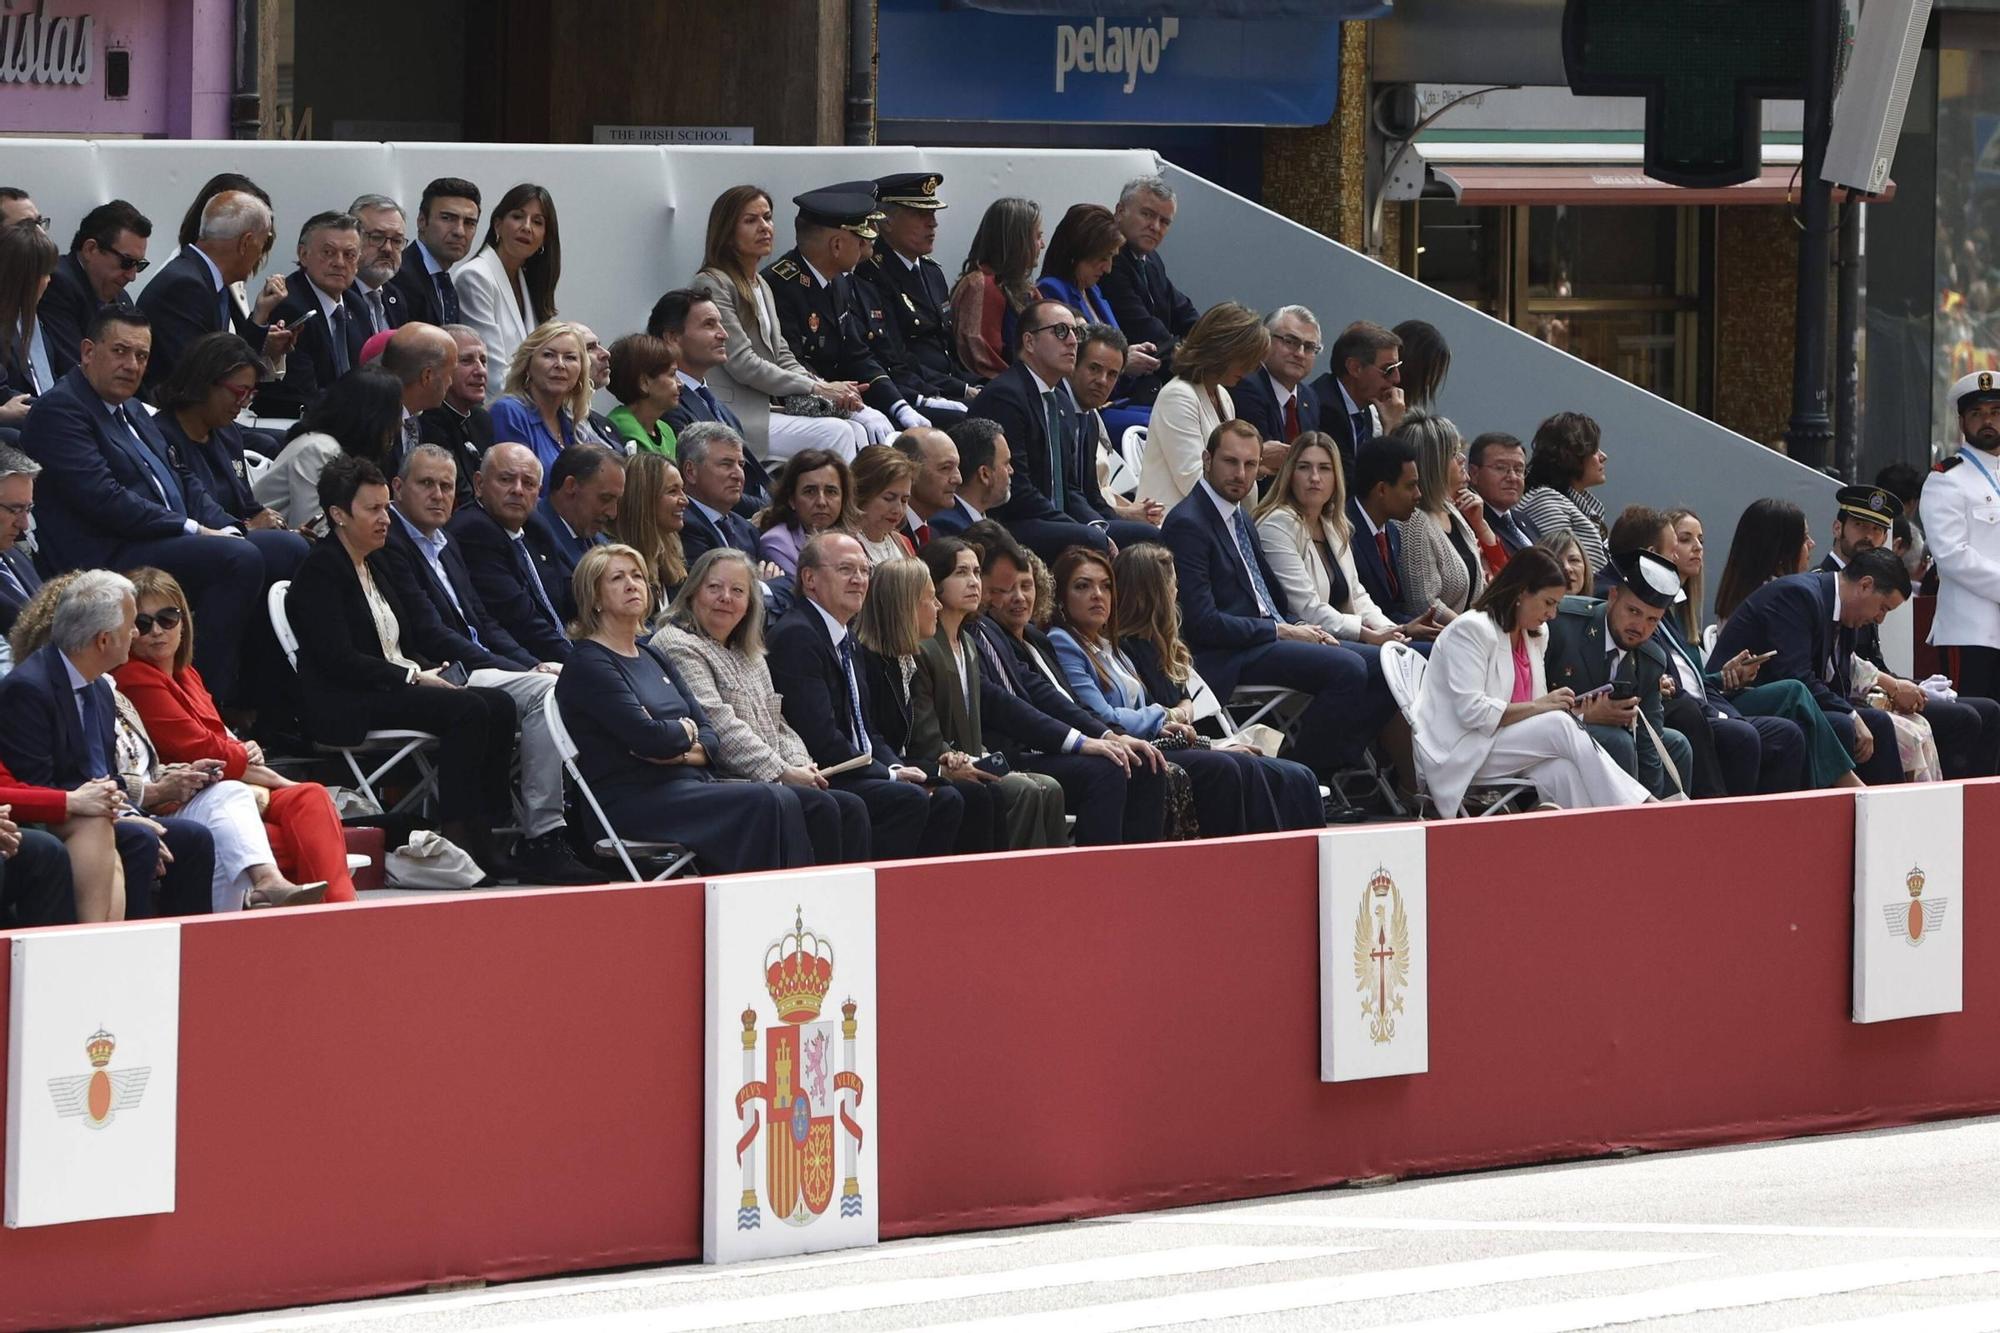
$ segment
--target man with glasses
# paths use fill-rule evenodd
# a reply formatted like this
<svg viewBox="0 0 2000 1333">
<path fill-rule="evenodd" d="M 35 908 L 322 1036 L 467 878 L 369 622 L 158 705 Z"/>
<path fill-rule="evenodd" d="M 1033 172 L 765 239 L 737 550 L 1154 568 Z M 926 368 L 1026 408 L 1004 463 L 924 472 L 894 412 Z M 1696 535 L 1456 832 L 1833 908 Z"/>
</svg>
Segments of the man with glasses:
<svg viewBox="0 0 2000 1333">
<path fill-rule="evenodd" d="M 9 225 L 22 221 L 30 221 L 47 231 L 50 226 L 50 220 L 40 212 L 34 201 L 25 190 L 10 186 L 0 186 L 0 225 Z"/>
<path fill-rule="evenodd" d="M 58 263 L 38 308 L 37 317 L 53 375 L 59 378 L 77 365 L 83 326 L 95 309 L 107 304 L 127 308 L 134 305 L 127 288 L 151 264 L 146 255 L 153 224 L 128 201 L 114 200 L 91 209 L 78 226 L 68 255 Z"/>
<path fill-rule="evenodd" d="M 1514 511 L 1525 489 L 1526 449 L 1518 438 L 1503 432 L 1487 432 L 1473 439 L 1468 447 L 1466 467 L 1468 484 L 1483 502 L 1486 521 L 1507 558 L 1538 540 L 1541 535 L 1525 514 Z M 1488 568 L 1489 575 L 1497 574 L 1498 568 Z"/>
<path fill-rule="evenodd" d="M 1087 438 L 1064 383 L 1075 369 L 1084 328 L 1073 311 L 1059 301 L 1033 301 L 1021 315 L 1016 360 L 973 399 L 969 414 L 998 423 L 1012 451 L 1012 496 L 989 515 L 1005 525 L 1015 539 L 1052 563 L 1068 546 L 1083 545 L 1108 553 L 1113 549 L 1106 518 L 1093 507 L 1089 498 L 1098 488 L 1084 483 L 1085 447 L 1089 447 L 1088 466 L 1095 472 L 1095 443 Z"/>
<path fill-rule="evenodd" d="M 1336 440 L 1345 470 L 1351 475 L 1357 451 L 1366 440 L 1395 429 L 1404 415 L 1404 399 L 1400 387 L 1401 339 L 1388 328 L 1362 320 L 1349 325 L 1332 345 L 1330 370 L 1319 377 L 1312 386 L 1321 403 L 1318 428 Z"/>
<path fill-rule="evenodd" d="M 393 199 L 381 194 L 364 194 L 353 201 L 347 212 L 359 221 L 361 243 L 359 269 L 352 288 L 367 309 L 369 335 L 397 329 L 410 320 L 402 293 L 391 285 L 401 266 L 408 240 L 402 207 Z"/>
<path fill-rule="evenodd" d="M 42 580 L 25 552 L 17 546 L 29 530 L 34 506 L 34 480 L 42 467 L 17 449 L 0 444 L 0 635 L 10 634 L 23 606 L 41 588 Z"/>
<path fill-rule="evenodd" d="M 1319 429 L 1320 401 L 1316 391 L 1305 383 L 1322 349 L 1320 325 L 1311 311 L 1300 305 L 1287 305 L 1273 312 L 1264 322 L 1272 338 L 1263 365 L 1230 389 L 1237 417 L 1258 427 L 1266 444 L 1264 472 L 1271 474 L 1282 464 L 1282 448 L 1272 460 L 1270 444 L 1287 446 L 1302 432 Z"/>
</svg>

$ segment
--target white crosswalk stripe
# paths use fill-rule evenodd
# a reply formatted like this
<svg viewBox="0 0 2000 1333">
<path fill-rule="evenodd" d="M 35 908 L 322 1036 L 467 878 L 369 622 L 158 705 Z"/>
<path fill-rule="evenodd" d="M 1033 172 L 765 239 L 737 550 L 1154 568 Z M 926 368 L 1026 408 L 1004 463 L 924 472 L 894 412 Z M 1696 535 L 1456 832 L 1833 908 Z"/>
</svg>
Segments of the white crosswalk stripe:
<svg viewBox="0 0 2000 1333">
<path fill-rule="evenodd" d="M 1844 1321 L 1794 1327 L 1781 1333 L 1989 1333 L 2000 1328 L 2000 1299 L 1901 1311 Z"/>
<path fill-rule="evenodd" d="M 1576 1299 L 1544 1305 L 1376 1326 L 1363 1333 L 1547 1333 L 1560 1333 L 1849 1293 L 1875 1287 L 2000 1271 L 2000 1259 L 1904 1257 L 1694 1282 L 1622 1295 Z"/>
<path fill-rule="evenodd" d="M 1218 1245 L 1179 1248 L 989 1272 L 817 1289 L 806 1302 L 796 1293 L 707 1301 L 680 1306 L 504 1325 L 494 1333 L 555 1333 L 663 1333 L 795 1320 L 808 1311 L 815 1321 L 836 1315 L 1101 1283 L 1160 1280 L 1295 1260 L 1315 1260 L 1360 1251 L 1359 1247 L 1239 1246 Z"/>
<path fill-rule="evenodd" d="M 1102 1333 L 1177 1325 L 1517 1282 L 1568 1277 L 1710 1258 L 1701 1254 L 1678 1252 L 1551 1251 L 1505 1257 L 1221 1289 L 1076 1308 L 931 1326 L 991 1333 L 1014 1329 L 1069 1333 Z"/>
</svg>

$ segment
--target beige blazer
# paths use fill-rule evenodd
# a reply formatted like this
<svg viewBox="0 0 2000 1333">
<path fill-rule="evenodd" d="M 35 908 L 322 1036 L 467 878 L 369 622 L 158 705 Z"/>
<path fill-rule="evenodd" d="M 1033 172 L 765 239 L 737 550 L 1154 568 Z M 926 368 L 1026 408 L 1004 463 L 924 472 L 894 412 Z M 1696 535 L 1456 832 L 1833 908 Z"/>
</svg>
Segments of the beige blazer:
<svg viewBox="0 0 2000 1333">
<path fill-rule="evenodd" d="M 746 322 L 737 289 L 726 275 L 704 267 L 688 285 L 715 303 L 729 340 L 725 364 L 710 373 L 706 382 L 712 393 L 741 419 L 752 453 L 767 457 L 771 398 L 810 392 L 816 378 L 794 355 L 778 326 L 775 300 L 768 282 L 760 275 L 755 279 L 767 318 L 761 315 Z"/>
<path fill-rule="evenodd" d="M 1226 388 L 1216 387 L 1223 414 L 1218 416 L 1206 393 L 1184 378 L 1174 378 L 1160 391 L 1151 413 L 1138 484 L 1138 498 L 1157 501 L 1170 510 L 1191 492 L 1202 475 L 1202 458 L 1209 435 L 1222 420 L 1234 418 L 1233 401 Z"/>
<path fill-rule="evenodd" d="M 1383 614 L 1360 579 L 1348 542 L 1341 541 L 1330 526 L 1325 532 L 1350 591 L 1345 608 L 1328 603 L 1331 585 L 1325 565 L 1296 512 L 1282 505 L 1257 521 L 1259 542 L 1280 583 L 1294 619 L 1322 628 L 1343 640 L 1358 641 L 1362 629 L 1384 630 L 1396 628 L 1396 623 Z"/>
<path fill-rule="evenodd" d="M 507 276 L 496 251 L 487 248 L 461 262 L 451 274 L 459 299 L 462 323 L 478 331 L 488 354 L 489 372 L 496 394 L 506 375 L 515 351 L 542 319 L 529 294 L 523 277 L 517 275 L 510 292 Z M 521 313 L 524 308 L 530 313 L 525 319 Z"/>
</svg>

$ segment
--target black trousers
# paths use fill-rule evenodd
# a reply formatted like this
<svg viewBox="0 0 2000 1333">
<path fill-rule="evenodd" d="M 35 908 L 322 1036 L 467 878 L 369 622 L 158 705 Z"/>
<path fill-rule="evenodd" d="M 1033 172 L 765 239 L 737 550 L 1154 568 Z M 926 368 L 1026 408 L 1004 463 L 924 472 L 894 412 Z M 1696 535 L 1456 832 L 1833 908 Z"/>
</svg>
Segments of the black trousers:
<svg viewBox="0 0 2000 1333">
<path fill-rule="evenodd" d="M 853 773 L 833 778 L 834 787 L 857 796 L 866 806 L 872 831 L 872 860 L 948 855 L 953 851 L 965 811 L 963 799 L 953 787 L 925 787 L 884 777 Z"/>
<path fill-rule="evenodd" d="M 479 687 L 449 689 L 419 685 L 410 685 L 366 698 L 361 707 L 367 729 L 409 729 L 426 731 L 438 735 L 439 813 L 444 820 L 505 820 L 511 808 L 510 780 L 519 717 L 513 699 L 502 689 Z"/>
<path fill-rule="evenodd" d="M 60 839 L 39 829 L 22 829 L 19 850 L 0 863 L 0 926 L 28 927 L 69 924 L 76 921 L 73 878 L 68 853 Z"/>
<path fill-rule="evenodd" d="M 2000 649 L 1981 646 L 1950 646 L 1942 649 L 1946 657 L 1946 668 L 1953 678 L 1961 697 L 1972 696 L 1990 699 L 2000 699 Z"/>
<path fill-rule="evenodd" d="M 161 835 L 132 819 L 117 820 L 114 827 L 115 844 L 124 869 L 126 884 L 126 918 L 131 919 L 207 914 L 211 912 L 214 857 L 213 838 L 207 828 L 192 820 L 161 816 L 155 821 L 167 828 L 164 840 L 172 859 L 162 876 L 155 876 Z"/>
<path fill-rule="evenodd" d="M 1855 750 L 1855 727 L 1865 724 L 1874 740 L 1874 749 L 1868 762 L 1857 764 L 1855 771 L 1867 785 L 1889 785 L 1905 781 L 1891 718 L 1888 713 L 1872 708 L 1860 708 L 1851 713 L 1826 712 L 1826 717 L 1852 756 Z"/>
<path fill-rule="evenodd" d="M 2000 703 L 1992 698 L 1967 694 L 1954 701 L 1927 700 L 1922 715 L 1930 720 L 1944 775 L 1949 778 L 1986 777 L 2000 771 Z"/>
<path fill-rule="evenodd" d="M 1077 819 L 1073 835 L 1077 846 L 1097 846 L 1156 841 L 1162 836 L 1166 810 L 1166 774 L 1136 767 L 1129 775 L 1110 760 L 1093 755 L 1025 753 L 1008 756 L 1016 767 L 1054 777 L 1063 788 L 1066 811 Z"/>
</svg>

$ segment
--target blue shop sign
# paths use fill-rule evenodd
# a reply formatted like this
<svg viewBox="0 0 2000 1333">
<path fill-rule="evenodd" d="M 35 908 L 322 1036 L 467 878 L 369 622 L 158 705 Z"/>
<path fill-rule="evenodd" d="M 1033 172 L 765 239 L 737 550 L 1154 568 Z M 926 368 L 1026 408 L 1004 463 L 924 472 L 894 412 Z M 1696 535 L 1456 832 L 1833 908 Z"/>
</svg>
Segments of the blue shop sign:
<svg viewBox="0 0 2000 1333">
<path fill-rule="evenodd" d="M 1237 18 L 1194 15 L 1184 0 L 1158 6 L 1176 12 L 1132 17 L 997 13 L 967 6 L 962 0 L 878 0 L 879 116 L 886 120 L 1235 125 L 1320 125 L 1331 120 L 1338 97 L 1341 19 L 1376 17 L 1389 11 L 1380 0 L 1320 0 L 1314 17 Z"/>
</svg>

